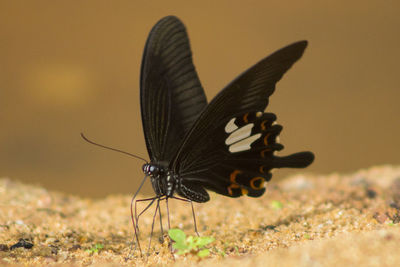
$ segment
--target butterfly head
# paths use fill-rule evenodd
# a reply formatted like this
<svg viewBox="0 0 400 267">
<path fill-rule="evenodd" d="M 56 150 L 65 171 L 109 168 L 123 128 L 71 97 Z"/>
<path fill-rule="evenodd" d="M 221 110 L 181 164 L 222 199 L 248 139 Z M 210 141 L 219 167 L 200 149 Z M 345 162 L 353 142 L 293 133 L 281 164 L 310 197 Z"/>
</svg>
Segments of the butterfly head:
<svg viewBox="0 0 400 267">
<path fill-rule="evenodd" d="M 155 177 L 161 176 L 164 171 L 163 167 L 154 164 L 148 163 L 147 163 L 143 165 L 142 168 L 143 171 L 146 176 Z"/>
</svg>

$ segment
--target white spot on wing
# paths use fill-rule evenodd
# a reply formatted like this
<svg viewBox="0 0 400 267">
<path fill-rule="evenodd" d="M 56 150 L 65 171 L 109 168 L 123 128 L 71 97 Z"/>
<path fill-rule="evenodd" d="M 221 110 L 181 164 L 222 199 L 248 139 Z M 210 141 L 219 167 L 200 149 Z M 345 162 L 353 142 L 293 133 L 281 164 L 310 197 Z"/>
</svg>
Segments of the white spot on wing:
<svg viewBox="0 0 400 267">
<path fill-rule="evenodd" d="M 226 125 L 225 127 L 225 131 L 226 133 L 230 133 L 237 129 L 238 127 L 234 122 L 236 118 L 232 118 Z"/>
<path fill-rule="evenodd" d="M 241 140 L 245 139 L 245 138 L 250 136 L 252 128 L 253 128 L 254 124 L 252 123 L 250 124 L 248 124 L 243 127 L 242 127 L 235 131 L 231 134 L 229 136 L 225 141 L 225 144 L 229 145 Z"/>
<path fill-rule="evenodd" d="M 255 141 L 261 137 L 261 133 L 259 133 L 245 139 L 238 142 L 234 144 L 229 147 L 229 151 L 232 153 L 249 150 L 251 149 L 251 144 Z"/>
</svg>

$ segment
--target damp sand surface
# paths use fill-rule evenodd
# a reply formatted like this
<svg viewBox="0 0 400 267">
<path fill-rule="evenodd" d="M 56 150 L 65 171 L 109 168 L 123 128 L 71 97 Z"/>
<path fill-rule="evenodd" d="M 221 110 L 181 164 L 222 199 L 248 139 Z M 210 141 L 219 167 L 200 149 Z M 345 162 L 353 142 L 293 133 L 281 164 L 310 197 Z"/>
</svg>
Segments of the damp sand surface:
<svg viewBox="0 0 400 267">
<path fill-rule="evenodd" d="M 194 254 L 172 255 L 170 248 L 170 240 L 166 237 L 163 242 L 158 241 L 161 234 L 158 218 L 155 224 L 154 237 L 148 251 L 148 245 L 155 205 L 140 217 L 140 239 L 144 256 L 140 256 L 139 250 L 130 251 L 133 235 L 129 206 L 132 197 L 128 195 L 114 195 L 101 199 L 90 199 L 49 191 L 44 188 L 20 183 L 9 178 L 0 179 L 0 265 L 7 265 L 118 266 L 124 265 L 137 266 L 187 266 L 191 265 L 210 266 L 321 266 L 353 265 L 374 266 L 397 266 L 400 261 L 400 166 L 378 166 L 348 174 L 312 175 L 299 174 L 275 183 L 270 183 L 266 194 L 260 198 L 245 197 L 234 199 L 212 194 L 210 203 L 194 204 L 200 236 L 213 236 L 215 240 L 209 247 L 211 256 L 201 259 Z M 171 227 L 180 228 L 188 235 L 195 235 L 190 204 L 171 200 L 169 204 Z M 161 205 L 164 228 L 168 228 L 164 201 Z M 146 203 L 141 203 L 138 208 L 144 208 Z"/>
</svg>

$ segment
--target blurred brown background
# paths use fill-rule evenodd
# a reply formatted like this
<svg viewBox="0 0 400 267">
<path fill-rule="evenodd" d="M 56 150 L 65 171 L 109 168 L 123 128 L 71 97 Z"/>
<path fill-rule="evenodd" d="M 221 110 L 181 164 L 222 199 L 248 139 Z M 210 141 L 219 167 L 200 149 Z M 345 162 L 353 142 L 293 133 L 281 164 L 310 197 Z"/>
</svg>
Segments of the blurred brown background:
<svg viewBox="0 0 400 267">
<path fill-rule="evenodd" d="M 292 68 L 278 85 L 268 110 L 278 114 L 278 122 L 285 126 L 280 141 L 287 147 L 281 154 L 310 149 L 316 154 L 316 161 L 307 171 L 322 173 L 337 171 L 349 171 L 377 164 L 399 164 L 400 133 L 399 116 L 399 98 L 400 26 L 400 1 L 258 1 L 98 1 L 13 1 L 1 0 L 0 8 L 0 175 L 32 183 L 39 183 L 51 189 L 98 197 L 111 193 L 133 193 L 143 177 L 141 170 L 142 162 L 117 153 L 100 149 L 85 143 L 78 134 L 82 131 L 98 142 L 147 157 L 142 131 L 139 103 L 139 72 L 143 47 L 151 27 L 163 16 L 173 14 L 181 18 L 188 28 L 196 67 L 209 99 L 240 73 L 270 53 L 292 42 L 303 39 L 309 40 L 310 44 L 303 58 Z M 282 177 L 296 171 L 277 171 L 274 177 Z M 146 186 L 146 192 L 151 192 L 151 186 Z"/>
</svg>

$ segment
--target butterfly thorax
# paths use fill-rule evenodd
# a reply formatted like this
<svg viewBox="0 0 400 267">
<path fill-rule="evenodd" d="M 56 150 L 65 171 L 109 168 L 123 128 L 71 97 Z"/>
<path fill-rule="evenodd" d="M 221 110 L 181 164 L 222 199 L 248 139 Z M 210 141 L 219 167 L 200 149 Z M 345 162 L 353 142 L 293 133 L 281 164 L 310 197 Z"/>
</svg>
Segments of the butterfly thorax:
<svg viewBox="0 0 400 267">
<path fill-rule="evenodd" d="M 162 164 L 151 163 L 147 163 L 143 165 L 142 169 L 145 175 L 150 176 L 151 183 L 154 190 L 157 196 L 159 197 L 163 196 L 172 197 L 174 193 L 176 184 L 176 180 L 175 176 L 167 167 Z"/>
</svg>

